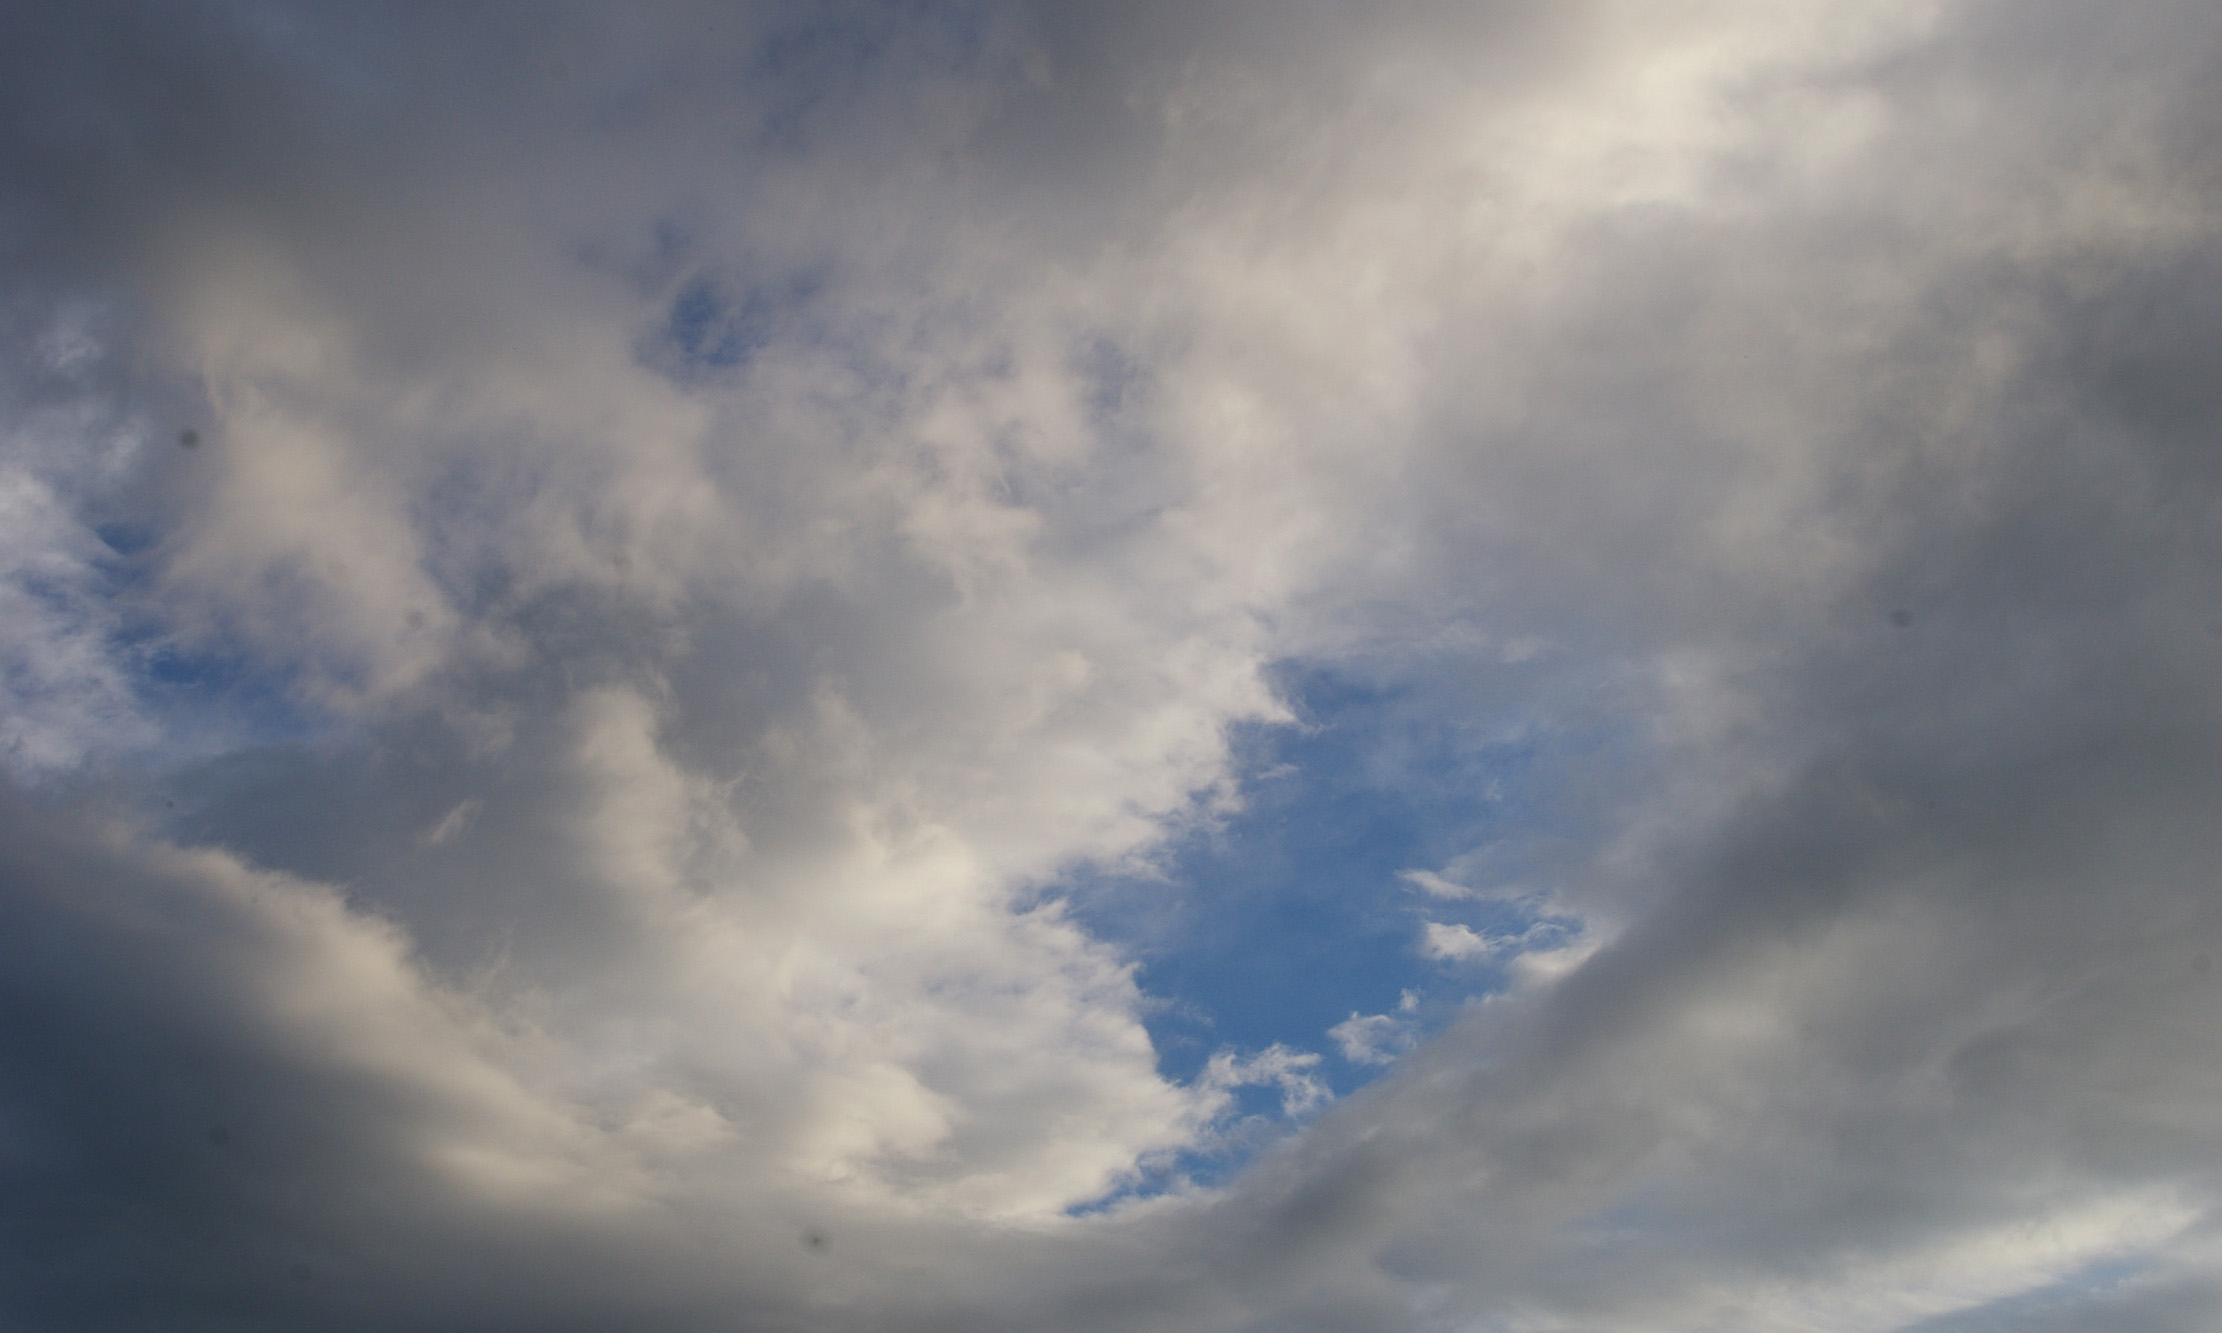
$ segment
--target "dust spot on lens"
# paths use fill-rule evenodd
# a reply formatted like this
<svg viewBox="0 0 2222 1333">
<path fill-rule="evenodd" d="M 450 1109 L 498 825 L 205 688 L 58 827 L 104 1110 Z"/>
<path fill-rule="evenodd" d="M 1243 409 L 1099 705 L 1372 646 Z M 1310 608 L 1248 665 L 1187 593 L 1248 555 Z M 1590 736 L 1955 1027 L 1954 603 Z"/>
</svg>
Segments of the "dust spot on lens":
<svg viewBox="0 0 2222 1333">
<path fill-rule="evenodd" d="M 1888 617 L 1889 621 L 1894 627 L 1903 628 L 1910 626 L 1913 618 L 1911 612 L 1903 608 L 1891 610 Z"/>
<path fill-rule="evenodd" d="M 813 1229 L 804 1233 L 803 1240 L 804 1246 L 814 1252 L 822 1252 L 829 1246 L 829 1237 L 821 1231 Z"/>
<path fill-rule="evenodd" d="M 178 436 L 178 444 L 187 449 L 196 448 L 200 442 L 200 436 L 197 430 L 188 428 L 180 432 Z"/>
</svg>

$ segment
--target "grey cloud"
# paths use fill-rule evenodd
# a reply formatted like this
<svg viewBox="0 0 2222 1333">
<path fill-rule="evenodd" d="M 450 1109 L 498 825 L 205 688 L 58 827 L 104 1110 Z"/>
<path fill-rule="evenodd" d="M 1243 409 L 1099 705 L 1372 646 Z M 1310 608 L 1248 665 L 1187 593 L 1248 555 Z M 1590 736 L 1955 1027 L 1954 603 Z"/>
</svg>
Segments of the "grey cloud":
<svg viewBox="0 0 2222 1333">
<path fill-rule="evenodd" d="M 8 282 L 23 309 L 123 292 L 93 403 L 154 403 L 204 436 L 105 480 L 17 450 L 84 530 L 119 513 L 160 531 L 133 614 L 242 654 L 326 730 L 289 743 L 109 767 L 6 812 L 6 1310 L 23 1327 L 1687 1328 L 2195 1327 L 2212 1314 L 2216 1139 L 2217 653 L 2214 20 L 2195 4 L 1650 17 L 1595 7 L 1110 8 L 566 11 L 544 23 L 427 9 L 13 16 Z M 1604 943 L 1564 979 L 1495 997 L 1217 1192 L 1062 1220 L 1061 1205 L 1205 1130 L 1211 1108 L 1157 1079 L 1122 959 L 1016 893 L 1076 861 L 1127 858 L 1225 796 L 1227 725 L 1276 717 L 1274 661 L 1324 662 L 1399 685 L 1458 724 L 1536 734 L 1555 824 L 1508 857 Z M 112 804 L 181 799 L 166 842 L 56 813 L 102 782 Z"/>
<path fill-rule="evenodd" d="M 523 1151 L 550 1127 L 509 1113 L 499 1080 L 481 1088 L 468 1046 L 448 1040 L 436 1000 L 414 989 L 388 931 L 347 917 L 325 892 L 204 856 L 130 850 L 13 799 L 8 812 L 9 1306 L 24 1326 L 377 1326 L 396 1318 L 423 1318 L 431 1327 L 561 1325 L 582 1294 L 611 1278 L 560 1215 L 473 1199 L 426 1158 L 425 1148 L 490 1135 L 484 1146 Z"/>
<path fill-rule="evenodd" d="M 1414 1203 L 1341 1218 L 1349 1245 L 1411 1275 L 1473 1293 L 1472 1317 L 1513 1309 L 1668 1326 L 1693 1318 L 1746 1326 L 1896 1327 L 1920 1313 L 1782 1294 L 1845 1266 L 1943 1250 L 1953 1233 L 2084 1191 L 2180 1191 L 2178 1226 L 2209 1210 L 2214 1098 L 2201 1024 L 2213 858 L 2200 813 L 2212 803 L 2211 492 L 2185 465 L 2203 432 L 2185 415 L 2156 430 L 2155 408 L 2201 394 L 2195 338 L 2164 340 L 2181 381 L 2143 382 L 2153 406 L 2123 411 L 2117 358 L 2158 376 L 2152 334 L 2197 308 L 2204 228 L 2156 240 L 2137 218 L 2109 251 L 2013 259 L 1962 233 L 1922 250 L 1926 216 L 1812 252 L 1794 225 L 1750 235 L 1685 230 L 1670 217 L 1602 236 L 1588 255 L 1623 329 L 1515 355 L 1572 377 L 1518 429 L 1560 453 L 1530 459 L 1476 430 L 1469 490 L 1425 478 L 1447 505 L 1457 556 L 1492 584 L 1549 601 L 1502 608 L 1544 631 L 1649 639 L 1725 673 L 1722 723 L 1640 773 L 1667 832 L 1588 871 L 1599 906 L 1640 901 L 1642 918 L 1507 1040 L 1488 1021 L 1417 1056 L 1381 1096 L 1396 1108 L 1347 1107 L 1352 1172 L 1401 1124 L 1431 1180 L 1386 1192 Z M 1778 458 L 1722 466 L 1743 414 L 1780 392 L 1779 430 L 1828 436 L 1809 511 L 1716 555 L 1703 547 L 1726 505 Z M 2101 140 L 2119 85 L 2026 116 L 2011 98 L 1990 107 L 2004 137 L 2082 117 Z M 2162 133 L 2191 157 L 2145 162 L 2157 210 L 2180 181 L 2192 212 L 2210 177 L 2193 134 Z M 1471 545 L 1509 468 L 1533 467 L 1510 538 Z M 1752 320 L 1753 379 L 1706 366 L 1707 337 Z M 1676 1274 L 1749 1287 L 1740 1308 L 1677 1307 Z M 1860 317 L 1883 255 L 1924 295 Z M 2162 86 L 2196 87 L 2212 40 L 2171 61 L 2144 50 Z M 1750 442 L 1794 459 L 1814 444 L 1795 436 Z M 2003 375 L 1971 363 L 1985 346 L 2009 356 Z M 1338 1268 L 1318 1283 L 1348 1293 L 1364 1281 Z M 2146 83 L 2132 101 L 2189 108 Z M 2033 192 L 2064 184 L 2024 161 Z M 1984 178 L 1980 206 L 2016 211 Z M 1792 354 L 1830 379 L 1790 378 Z M 2162 1130 L 2130 1108 L 2168 1105 Z M 1326 1126 L 1309 1149 L 1338 1160 Z"/>
</svg>

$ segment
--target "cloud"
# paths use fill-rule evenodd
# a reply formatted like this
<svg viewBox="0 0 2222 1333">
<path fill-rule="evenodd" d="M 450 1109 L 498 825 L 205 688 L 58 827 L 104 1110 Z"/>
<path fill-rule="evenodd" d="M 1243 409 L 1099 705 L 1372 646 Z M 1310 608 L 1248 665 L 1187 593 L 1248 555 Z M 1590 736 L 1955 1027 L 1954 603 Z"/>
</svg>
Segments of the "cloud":
<svg viewBox="0 0 2222 1333">
<path fill-rule="evenodd" d="M 1224 1051 L 1213 1056 L 1201 1081 L 1208 1090 L 1223 1092 L 1244 1086 L 1274 1087 L 1281 1093 L 1283 1115 L 1294 1116 L 1313 1110 L 1327 1100 L 1329 1093 L 1311 1072 L 1321 1060 L 1317 1053 L 1294 1051 L 1277 1044 L 1246 1059 Z"/>
<path fill-rule="evenodd" d="M 1418 1007 L 1418 995 L 1407 989 L 1401 995 L 1397 1013 L 1364 1015 L 1354 1012 L 1344 1021 L 1329 1029 L 1328 1033 L 1346 1060 L 1356 1064 L 1387 1065 L 1417 1044 L 1420 1035 L 1412 1014 Z"/>
<path fill-rule="evenodd" d="M 2068 5 L 1387 5 L 1360 24 L 1334 6 L 785 6 L 434 12 L 350 7 L 20 12 L 0 21 L 0 329 L 0 657 L 9 790 L 0 809 L 0 1140 L 8 1321 L 26 1328 L 385 1327 L 983 1329 L 2204 1327 L 2215 1309 L 2217 727 L 2215 64 L 2222 34 L 2207 7 L 2149 0 L 2099 13 Z M 1145 947 L 1088 930 L 1075 876 L 1137 868 L 1242 808 L 1244 735 L 1333 724 L 1287 685 L 1308 669 L 1363 681 L 1420 723 L 1519 753 L 1398 863 L 1441 866 L 1366 886 L 1432 961 L 1504 960 L 1502 988 L 1386 1011 L 1394 977 L 1325 1035 L 1379 1080 L 1332 1099 L 1313 1030 L 1166 1076 Z M 1350 782 L 1428 782 L 1418 760 L 1383 742 Z M 1548 900 L 1475 893 L 1472 884 L 1549 884 Z M 1207 1189 L 1193 1163 L 1247 1160 Z"/>
<path fill-rule="evenodd" d="M 1453 900 L 1478 896 L 1475 891 L 1452 881 L 1434 872 L 1416 869 L 1400 871 L 1398 877 L 1431 897 Z"/>
<path fill-rule="evenodd" d="M 125 668 L 114 660 L 107 646 L 117 632 L 116 619 L 99 597 L 105 548 L 76 522 L 41 478 L 26 470 L 0 475 L 0 516 L 10 537 L 0 601 L 14 630 L 6 647 L 7 721 L 0 745 L 10 769 L 27 777 L 73 767 L 98 751 L 131 747 L 154 739 L 137 706 Z"/>
<path fill-rule="evenodd" d="M 1423 956 L 1440 961 L 1451 962 L 1466 961 L 1485 957 L 1499 949 L 1501 944 L 1462 924 L 1424 921 L 1420 948 Z"/>
</svg>

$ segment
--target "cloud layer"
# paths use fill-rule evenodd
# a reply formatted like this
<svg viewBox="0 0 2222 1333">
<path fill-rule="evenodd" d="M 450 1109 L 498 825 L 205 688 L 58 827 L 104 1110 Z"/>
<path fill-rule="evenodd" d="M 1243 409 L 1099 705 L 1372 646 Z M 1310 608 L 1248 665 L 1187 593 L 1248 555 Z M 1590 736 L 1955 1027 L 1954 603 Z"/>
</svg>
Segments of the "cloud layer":
<svg viewBox="0 0 2222 1333">
<path fill-rule="evenodd" d="M 0 916 L 0 1310 L 20 1328 L 2197 1329 L 2219 1306 L 2222 660 L 2217 24 L 2203 6 L 2146 0 L 2100 13 L 2069 4 L 1169 6 L 94 7 L 1 20 L 0 563 Z M 1518 818 L 1432 865 L 1348 887 L 1411 917 L 1402 1005 L 1167 1072 L 1140 955 L 1087 897 L 1103 875 L 1211 901 L 1169 873 L 1168 846 L 1230 829 L 1268 781 L 1342 792 L 1326 775 L 1246 768 L 1244 737 L 1360 724 L 1296 682 L 1361 681 L 1409 733 L 1520 749 Z M 1446 781 L 1386 738 L 1366 751 L 1379 791 Z M 1330 1058 L 1380 1079 L 1326 1105 Z"/>
</svg>

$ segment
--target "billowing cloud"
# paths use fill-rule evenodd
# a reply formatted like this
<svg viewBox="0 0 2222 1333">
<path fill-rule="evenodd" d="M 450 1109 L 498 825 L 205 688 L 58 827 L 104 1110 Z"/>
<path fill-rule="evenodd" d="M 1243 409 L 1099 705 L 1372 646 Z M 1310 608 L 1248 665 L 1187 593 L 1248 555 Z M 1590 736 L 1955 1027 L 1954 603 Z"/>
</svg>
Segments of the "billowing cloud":
<svg viewBox="0 0 2222 1333">
<path fill-rule="evenodd" d="M 2201 5 L 90 6 L 0 19 L 0 1311 L 21 1328 L 2203 1329 L 2220 1284 L 2221 25 Z M 1261 1030 L 1158 987 L 1234 953 L 1365 962 L 1291 965 L 1320 994 Z M 1222 884 L 1182 848 L 1273 869 Z"/>
</svg>

